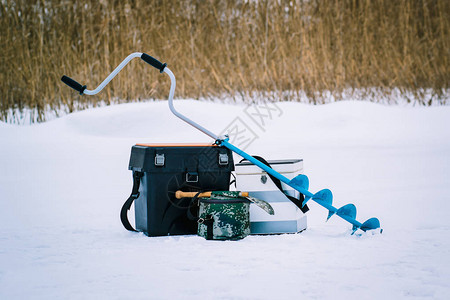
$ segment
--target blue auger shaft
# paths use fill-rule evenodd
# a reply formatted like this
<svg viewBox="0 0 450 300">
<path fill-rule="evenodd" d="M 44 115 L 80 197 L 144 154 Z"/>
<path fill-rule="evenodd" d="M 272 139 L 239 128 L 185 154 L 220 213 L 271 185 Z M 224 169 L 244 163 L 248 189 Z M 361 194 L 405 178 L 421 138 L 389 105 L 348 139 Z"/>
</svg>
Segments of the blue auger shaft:
<svg viewBox="0 0 450 300">
<path fill-rule="evenodd" d="M 312 193 L 307 190 L 296 185 L 290 183 L 291 180 L 269 167 L 264 164 L 250 155 L 228 142 L 228 140 L 218 140 L 217 143 L 222 146 L 226 147 L 267 172 L 269 174 L 275 177 L 284 183 L 293 188 L 307 197 L 309 197 L 317 203 L 335 214 L 339 210 L 331 205 L 326 203 L 322 203 L 315 200 Z M 353 218 L 345 215 L 337 215 L 340 217 L 355 226 L 360 228 L 362 224 Z"/>
</svg>

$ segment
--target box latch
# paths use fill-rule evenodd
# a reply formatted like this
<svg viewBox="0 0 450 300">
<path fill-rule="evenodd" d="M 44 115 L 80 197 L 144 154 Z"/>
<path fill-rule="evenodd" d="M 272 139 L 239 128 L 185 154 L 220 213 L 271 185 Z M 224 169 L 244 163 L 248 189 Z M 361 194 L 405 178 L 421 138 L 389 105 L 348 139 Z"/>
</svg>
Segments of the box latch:
<svg viewBox="0 0 450 300">
<path fill-rule="evenodd" d="M 155 166 L 164 166 L 165 160 L 164 154 L 156 154 L 155 159 Z"/>
<path fill-rule="evenodd" d="M 194 183 L 198 182 L 198 173 L 194 172 L 187 172 L 186 175 L 186 182 Z"/>
<path fill-rule="evenodd" d="M 229 154 L 223 153 L 219 153 L 219 165 L 228 165 L 229 160 L 228 155 Z"/>
</svg>

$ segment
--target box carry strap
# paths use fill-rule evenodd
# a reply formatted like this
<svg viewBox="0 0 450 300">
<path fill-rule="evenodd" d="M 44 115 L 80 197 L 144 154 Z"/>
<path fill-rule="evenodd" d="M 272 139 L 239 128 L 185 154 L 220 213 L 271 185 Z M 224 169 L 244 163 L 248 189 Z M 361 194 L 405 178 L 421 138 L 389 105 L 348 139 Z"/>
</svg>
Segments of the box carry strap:
<svg viewBox="0 0 450 300">
<path fill-rule="evenodd" d="M 281 184 L 281 181 L 272 175 L 267 173 L 267 174 L 280 191 L 292 202 L 304 213 L 305 213 L 310 210 L 309 209 L 307 205 L 302 206 L 302 204 L 304 200 L 304 195 L 300 193 L 300 199 L 291 196 L 284 191 Z M 259 156 L 253 156 L 253 157 L 267 166 L 271 168 L 272 168 L 268 162 L 263 158 Z M 245 160 L 244 158 L 241 162 Z"/>
<path fill-rule="evenodd" d="M 188 207 L 187 212 L 187 216 L 189 220 L 195 221 L 200 224 L 205 224 L 207 227 L 207 232 L 206 239 L 208 240 L 212 240 L 213 238 L 213 229 L 214 219 L 212 215 L 208 215 L 204 218 L 200 218 L 197 211 L 197 216 L 195 216 L 192 212 L 192 208 L 198 206 L 199 206 L 199 196 L 202 192 L 201 191 L 196 193 L 196 194 L 191 200 Z"/>
<path fill-rule="evenodd" d="M 132 226 L 129 221 L 128 218 L 127 214 L 132 204 L 139 196 L 140 179 L 142 178 L 144 174 L 143 172 L 133 171 L 133 184 L 132 191 L 130 196 L 123 205 L 120 214 L 120 218 L 123 225 L 127 230 L 137 232 Z"/>
<path fill-rule="evenodd" d="M 205 224 L 207 228 L 206 240 L 213 240 L 213 231 L 214 219 L 212 215 L 208 214 L 204 219 L 200 218 L 198 222 L 198 223 L 203 224 Z"/>
</svg>

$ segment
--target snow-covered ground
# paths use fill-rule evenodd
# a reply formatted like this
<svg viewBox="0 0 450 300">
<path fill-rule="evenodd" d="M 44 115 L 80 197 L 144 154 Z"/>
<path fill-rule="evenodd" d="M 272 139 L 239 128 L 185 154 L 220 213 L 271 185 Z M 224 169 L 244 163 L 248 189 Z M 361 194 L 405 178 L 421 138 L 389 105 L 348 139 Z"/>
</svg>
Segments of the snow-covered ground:
<svg viewBox="0 0 450 300">
<path fill-rule="evenodd" d="M 312 193 L 326 187 L 333 191 L 335 207 L 354 202 L 358 210 L 357 220 L 363 221 L 372 216 L 379 217 L 384 234 L 349 236 L 350 224 L 336 217 L 325 223 L 327 211 L 312 202 L 308 216 L 308 230 L 297 235 L 251 236 L 237 242 L 208 241 L 196 236 L 161 237 L 151 238 L 124 230 L 119 219 L 119 210 L 132 189 L 131 173 L 127 168 L 131 145 L 140 142 L 208 142 L 209 138 L 172 116 L 165 101 L 117 105 L 79 112 L 43 124 L 17 127 L 0 122 L 0 299 L 368 299 L 450 299 L 450 121 L 450 107 L 419 108 L 347 101 L 318 106 L 295 103 L 280 103 L 275 106 L 247 106 L 185 100 L 178 100 L 175 107 L 217 134 L 239 123 L 240 128 L 250 128 L 252 133 L 245 145 L 247 152 L 263 156 L 268 159 L 303 158 Z"/>
</svg>

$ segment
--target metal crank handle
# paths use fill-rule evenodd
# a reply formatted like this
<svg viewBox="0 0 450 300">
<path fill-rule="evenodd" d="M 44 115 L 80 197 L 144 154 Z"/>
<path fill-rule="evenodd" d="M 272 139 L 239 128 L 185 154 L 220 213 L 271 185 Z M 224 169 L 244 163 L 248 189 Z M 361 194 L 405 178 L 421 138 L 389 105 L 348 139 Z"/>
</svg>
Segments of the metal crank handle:
<svg viewBox="0 0 450 300">
<path fill-rule="evenodd" d="M 131 54 L 120 63 L 114 70 L 96 89 L 92 90 L 87 89 L 86 85 L 82 85 L 73 79 L 65 75 L 61 79 L 63 82 L 80 93 L 80 95 L 86 94 L 87 95 L 94 95 L 100 92 L 133 58 L 140 58 L 146 62 L 160 71 L 160 73 L 166 73 L 170 77 L 171 83 L 168 102 L 171 112 L 176 116 L 207 135 L 216 140 L 218 139 L 218 136 L 213 133 L 175 110 L 173 104 L 173 100 L 176 84 L 175 76 L 167 66 L 167 63 L 161 63 L 160 61 L 149 55 L 144 53 L 137 52 Z"/>
<path fill-rule="evenodd" d="M 70 87 L 79 92 L 80 94 L 93 95 L 97 94 L 134 58 L 141 58 L 141 59 L 157 69 L 162 73 L 167 65 L 166 63 L 162 63 L 148 54 L 137 52 L 131 54 L 122 61 L 111 73 L 96 89 L 92 90 L 87 89 L 87 86 L 79 83 L 73 79 L 65 75 L 62 76 L 61 80 Z"/>
</svg>

